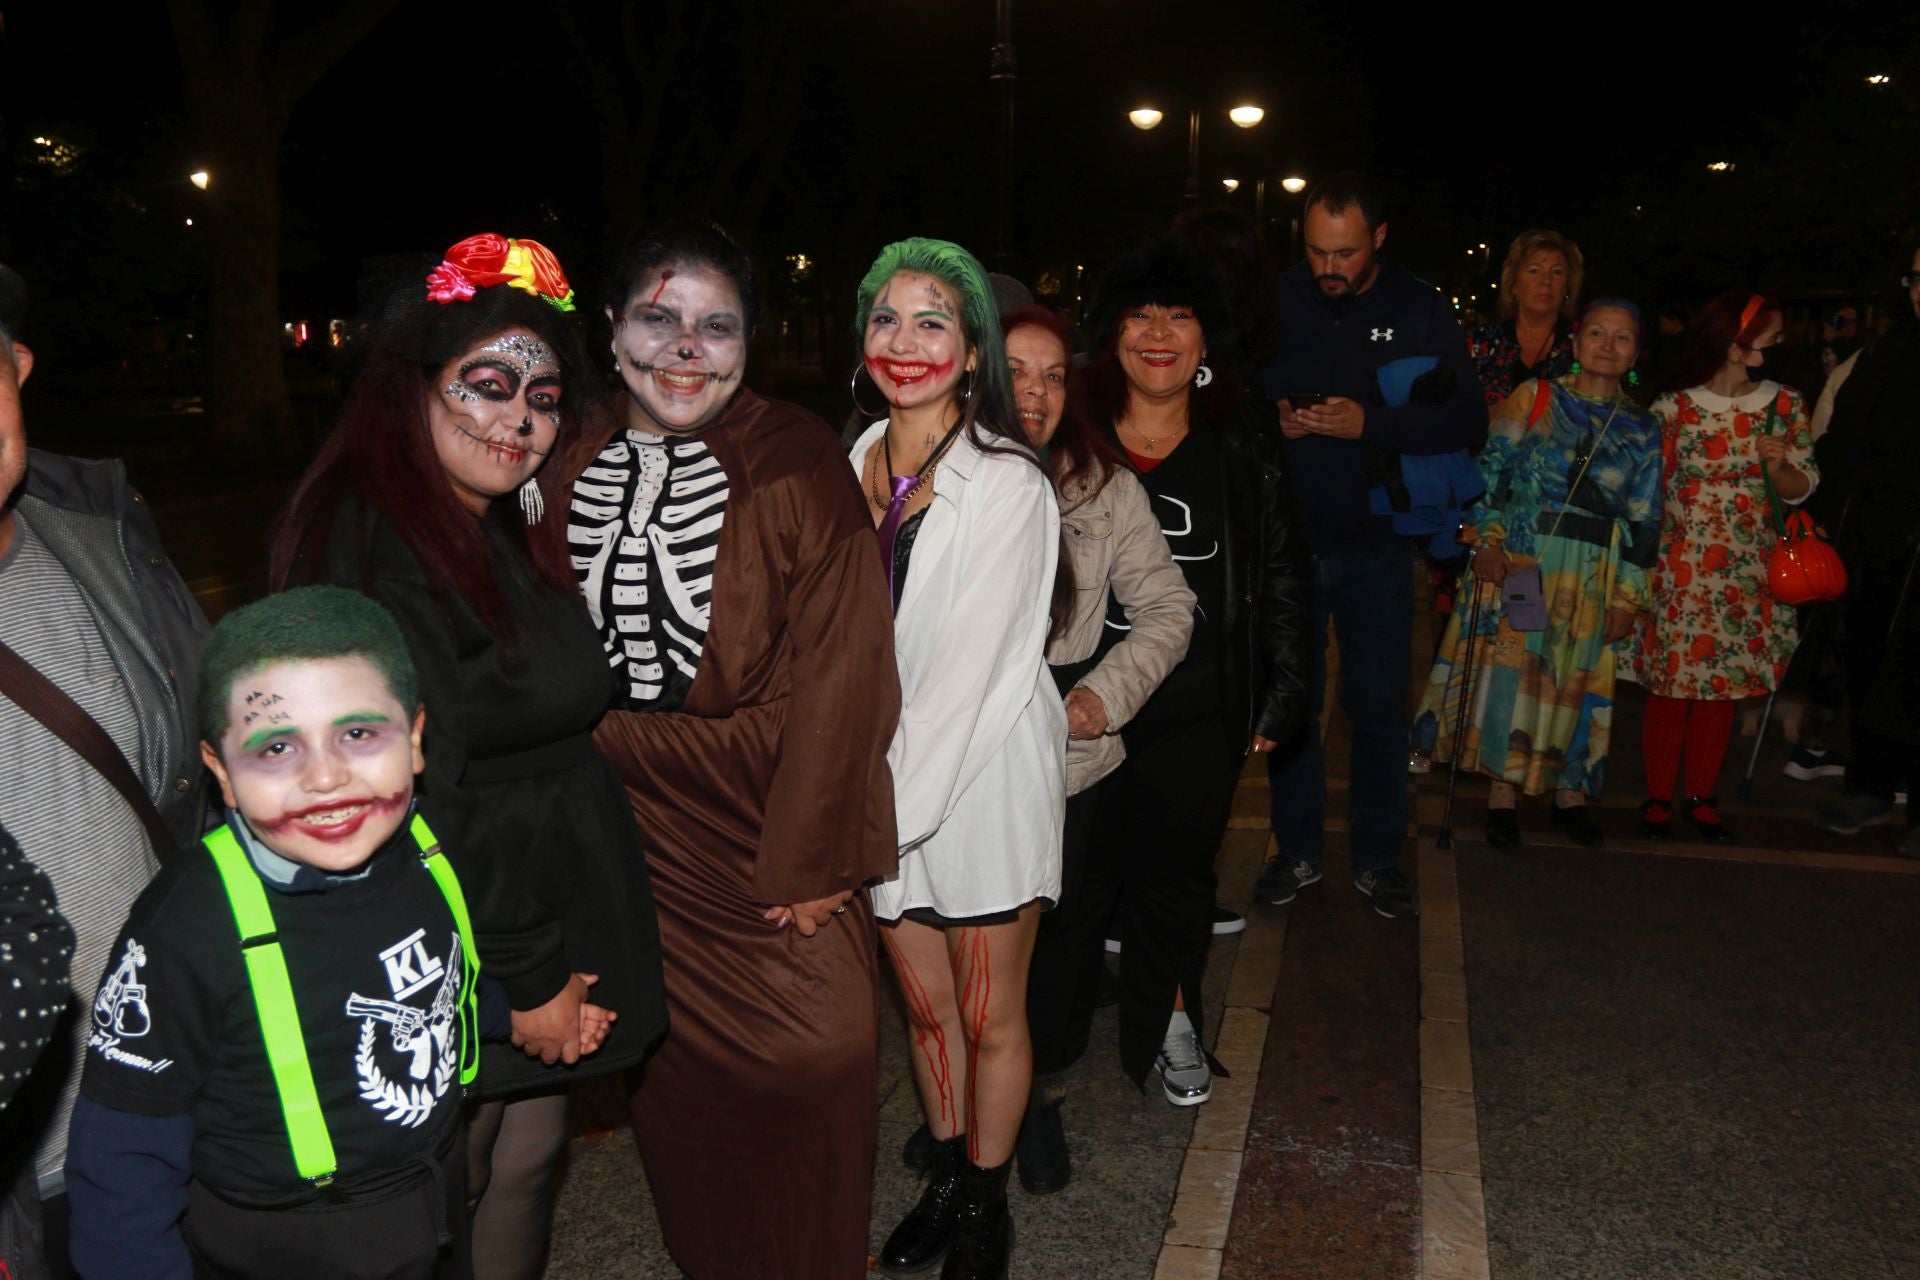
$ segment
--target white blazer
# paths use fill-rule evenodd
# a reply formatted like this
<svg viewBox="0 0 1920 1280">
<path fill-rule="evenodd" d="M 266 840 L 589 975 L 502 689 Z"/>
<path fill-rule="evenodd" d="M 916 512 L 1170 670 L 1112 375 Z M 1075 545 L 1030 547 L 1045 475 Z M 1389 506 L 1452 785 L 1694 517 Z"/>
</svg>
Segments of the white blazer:
<svg viewBox="0 0 1920 1280">
<path fill-rule="evenodd" d="M 901 856 L 898 871 L 873 889 L 874 910 L 887 920 L 921 907 L 957 919 L 1012 910 L 1038 898 L 1057 901 L 1060 892 L 1067 728 L 1063 704 L 1045 661 L 1045 643 L 1060 540 L 1060 515 L 1051 486 L 1038 468 L 1022 457 L 983 453 L 961 432 L 938 467 L 895 620 L 896 655 L 903 710 L 887 756 L 893 775 Z M 857 476 L 888 425 L 884 420 L 863 433 L 850 453 Z"/>
</svg>

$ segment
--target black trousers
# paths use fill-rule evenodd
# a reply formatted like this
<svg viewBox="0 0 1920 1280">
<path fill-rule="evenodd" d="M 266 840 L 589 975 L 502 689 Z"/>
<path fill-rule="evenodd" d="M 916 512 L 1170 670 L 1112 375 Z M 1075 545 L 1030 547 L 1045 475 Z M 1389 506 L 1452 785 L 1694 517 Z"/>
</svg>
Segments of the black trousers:
<svg viewBox="0 0 1920 1280">
<path fill-rule="evenodd" d="M 261 1209 L 232 1204 L 196 1181 L 189 1187 L 189 1207 L 183 1223 L 199 1280 L 256 1280 L 260 1277 L 324 1276 L 331 1280 L 469 1280 L 472 1274 L 466 1204 L 466 1154 L 463 1122 L 449 1152 L 417 1163 L 418 1175 L 385 1193 L 363 1196 L 325 1195 L 319 1201 L 289 1209 Z"/>
<path fill-rule="evenodd" d="M 1873 554 L 1849 557 L 1851 580 L 1843 605 L 1845 674 L 1851 719 L 1852 763 L 1847 781 L 1850 787 L 1891 803 L 1897 784 L 1920 785 L 1920 744 L 1888 735 L 1873 727 L 1878 702 L 1884 698 L 1882 664 L 1920 661 L 1914 654 L 1889 653 L 1889 614 L 1900 599 L 1911 562 L 1911 549 L 1889 540 Z M 1916 825 L 1917 810 L 1909 803 L 1909 825 Z"/>
<path fill-rule="evenodd" d="M 1114 904 L 1109 894 L 1100 910 L 1088 894 L 1087 869 L 1094 850 L 1095 825 L 1112 781 L 1112 774 L 1066 800 L 1061 897 L 1053 908 L 1042 915 L 1029 972 L 1027 1014 L 1032 1042 L 1034 1075 L 1043 1076 L 1062 1071 L 1080 1059 L 1088 1046 L 1102 962 L 1104 934 Z"/>
<path fill-rule="evenodd" d="M 1083 883 L 1089 914 L 1097 920 L 1115 919 L 1122 942 L 1120 961 L 1119 1044 L 1122 1067 L 1137 1086 L 1143 1083 L 1162 1044 L 1177 991 L 1194 1026 L 1202 1027 L 1201 984 L 1211 938 L 1216 879 L 1213 867 L 1231 807 L 1242 759 L 1228 749 L 1224 723 L 1216 710 L 1177 720 L 1141 717 L 1125 734 L 1128 758 L 1113 775 L 1097 816 Z"/>
</svg>

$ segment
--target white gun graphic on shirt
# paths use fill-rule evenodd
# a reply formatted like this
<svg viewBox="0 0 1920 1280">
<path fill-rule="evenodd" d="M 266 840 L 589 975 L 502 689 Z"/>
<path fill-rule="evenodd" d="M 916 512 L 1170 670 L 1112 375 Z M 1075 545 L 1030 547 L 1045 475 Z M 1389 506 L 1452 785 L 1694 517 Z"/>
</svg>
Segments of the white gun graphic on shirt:
<svg viewBox="0 0 1920 1280">
<path fill-rule="evenodd" d="M 349 1017 L 372 1019 L 389 1025 L 391 1046 L 397 1051 L 412 1054 L 409 1076 L 416 1081 L 427 1079 L 436 1042 L 443 1044 L 450 1033 L 459 993 L 460 955 L 457 935 L 453 942 L 447 972 L 430 1007 L 425 1010 L 391 1001 L 350 994 L 345 1010 Z"/>
</svg>

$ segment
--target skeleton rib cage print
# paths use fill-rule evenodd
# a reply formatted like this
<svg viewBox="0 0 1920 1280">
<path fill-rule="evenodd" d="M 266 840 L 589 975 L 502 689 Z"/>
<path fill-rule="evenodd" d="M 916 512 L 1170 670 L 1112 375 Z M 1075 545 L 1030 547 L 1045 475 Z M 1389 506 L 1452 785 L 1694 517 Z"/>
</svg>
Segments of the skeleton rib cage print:
<svg viewBox="0 0 1920 1280">
<path fill-rule="evenodd" d="M 654 437 L 629 430 L 610 442 L 575 484 L 568 534 L 573 560 L 593 621 L 600 630 L 610 666 L 623 672 L 624 702 L 634 710 L 673 710 L 681 707 L 693 682 L 708 628 L 714 562 L 729 492 L 727 476 L 701 440 Z"/>
</svg>

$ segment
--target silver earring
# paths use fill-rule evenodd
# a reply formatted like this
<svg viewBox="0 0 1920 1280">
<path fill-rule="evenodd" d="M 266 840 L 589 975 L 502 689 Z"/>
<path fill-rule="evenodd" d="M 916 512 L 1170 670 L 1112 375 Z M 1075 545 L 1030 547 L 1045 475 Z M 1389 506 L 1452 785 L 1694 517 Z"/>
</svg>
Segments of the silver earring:
<svg viewBox="0 0 1920 1280">
<path fill-rule="evenodd" d="M 1203 362 L 1199 364 L 1195 377 L 1194 384 L 1196 388 L 1203 388 L 1209 385 L 1213 379 L 1213 371 Z"/>
<path fill-rule="evenodd" d="M 532 525 L 540 523 L 544 515 L 544 497 L 536 479 L 531 477 L 519 488 L 519 503 L 527 524 Z"/>
</svg>

